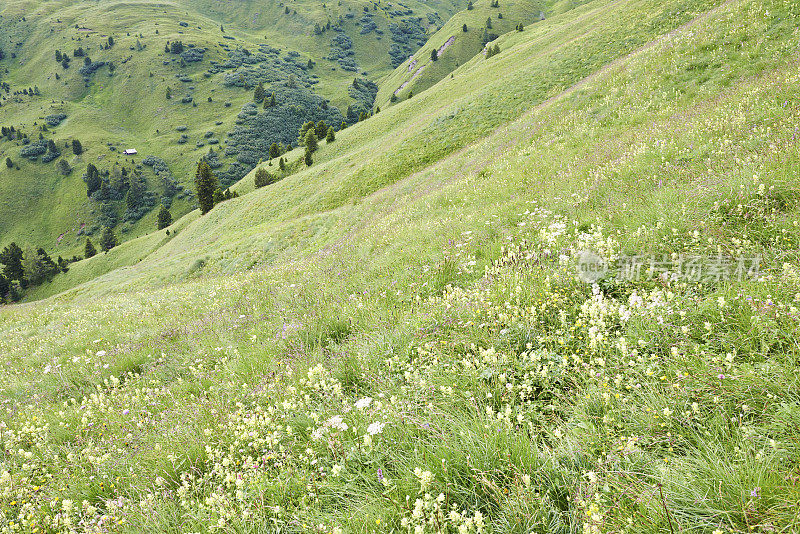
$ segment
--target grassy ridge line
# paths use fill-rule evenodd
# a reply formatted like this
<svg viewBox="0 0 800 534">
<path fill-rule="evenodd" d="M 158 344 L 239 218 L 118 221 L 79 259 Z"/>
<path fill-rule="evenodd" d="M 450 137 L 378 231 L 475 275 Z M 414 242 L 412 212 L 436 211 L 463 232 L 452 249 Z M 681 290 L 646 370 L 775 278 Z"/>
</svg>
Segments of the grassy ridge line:
<svg viewBox="0 0 800 534">
<path fill-rule="evenodd" d="M 343 109 L 352 101 L 346 91 L 355 74 L 331 68 L 332 63 L 323 59 L 330 51 L 331 31 L 319 37 L 313 34 L 313 20 L 326 21 L 326 13 L 360 13 L 370 2 L 349 2 L 324 10 L 305 1 L 292 4 L 298 15 L 286 15 L 276 1 L 266 5 L 251 3 L 221 4 L 214 2 L 36 2 L 11 0 L 0 6 L 14 43 L 22 42 L 16 62 L 6 61 L 11 71 L 5 78 L 16 88 L 38 85 L 44 93 L 36 102 L 5 105 L 0 114 L 5 123 L 29 126 L 51 112 L 64 111 L 70 116 L 57 130 L 57 140 L 80 138 L 88 152 L 79 158 L 64 154 L 75 170 L 69 177 L 61 178 L 51 165 L 35 165 L 16 157 L 19 147 L 4 143 L 0 148 L 0 157 L 11 156 L 23 169 L 17 176 L 0 167 L 0 193 L 9 202 L 0 214 L 0 247 L 12 241 L 43 245 L 49 252 L 68 256 L 82 252 L 82 240 L 76 237 L 78 223 L 91 219 L 86 202 L 77 191 L 85 187 L 79 177 L 88 162 L 97 163 L 94 158 L 110 156 L 104 144 L 110 140 L 125 147 L 134 146 L 143 154 L 154 154 L 168 161 L 173 172 L 186 186 L 190 183 L 194 165 L 203 152 L 192 146 L 209 129 L 221 134 L 231 130 L 239 108 L 253 96 L 247 91 L 226 88 L 201 77 L 210 60 L 225 60 L 217 44 L 256 46 L 264 43 L 301 52 L 304 58 L 315 59 L 321 80 L 317 91 Z M 117 75 L 108 79 L 104 68 L 95 74 L 92 87 L 87 89 L 76 72 L 78 64 L 64 72 L 52 59 L 55 48 L 69 52 L 80 44 L 70 38 L 74 24 L 92 27 L 92 59 L 116 59 Z M 204 63 L 183 69 L 194 79 L 196 108 L 179 104 L 187 85 L 175 80 L 176 69 L 162 67 L 164 41 L 178 39 L 209 49 Z M 347 33 L 355 33 L 353 43 L 360 69 L 370 72 L 369 78 L 378 78 L 391 71 L 388 61 L 389 37 L 376 40 L 374 34 L 360 35 L 353 19 L 346 19 Z M 122 237 L 129 238 L 143 235 L 155 227 L 155 213 L 151 213 Z M 114 35 L 118 42 L 111 52 L 97 50 L 98 35 Z M 188 145 L 176 145 L 175 127 L 185 125 L 192 140 Z M 147 49 L 143 52 L 127 51 L 141 31 Z M 179 216 L 191 209 L 190 204 L 178 201 L 173 214 Z M 431 8 L 420 2 L 409 3 L 423 17 Z M 374 13 L 378 26 L 385 30 L 384 9 Z M 171 86 L 176 97 L 170 102 L 162 98 L 167 86 Z M 28 22 L 11 25 L 8 20 L 25 15 Z M 445 1 L 436 8 L 446 15 L 451 8 Z M 57 187 L 59 202 L 50 201 L 56 194 L 46 187 Z M 131 54 L 134 58 L 123 66 L 119 60 Z M 250 17 L 257 10 L 262 14 L 255 23 Z M 62 80 L 54 81 L 53 72 L 62 73 Z M 178 21 L 188 22 L 188 28 L 178 27 Z M 221 107 L 226 100 L 232 103 L 231 109 Z M 221 19 L 226 27 L 224 35 L 219 29 Z M 233 36 L 237 40 L 224 40 L 223 35 Z M 214 104 L 205 101 L 213 96 Z M 225 124 L 214 126 L 219 119 Z"/>
<path fill-rule="evenodd" d="M 539 23 L 541 14 L 556 16 L 581 7 L 585 2 L 571 2 L 565 6 L 563 2 L 543 1 L 506 1 L 498 8 L 491 8 L 488 0 L 475 3 L 473 10 L 464 10 L 457 13 L 420 49 L 383 81 L 375 102 L 382 107 L 389 106 L 392 95 L 396 94 L 399 99 L 405 99 L 412 90 L 414 94 L 419 94 L 482 52 L 482 33 L 485 26 L 487 17 L 493 19 L 491 33 L 502 35 L 515 29 L 516 25 L 521 22 L 524 26 Z M 445 50 L 436 62 L 432 62 L 430 57 L 433 47 L 439 48 L 452 37 L 455 41 Z M 463 33 L 463 25 L 467 25 L 468 31 Z M 502 12 L 503 19 L 496 18 Z M 421 72 L 417 72 L 420 67 L 425 67 Z"/>
<path fill-rule="evenodd" d="M 243 201 L 224 206 L 209 221 L 221 221 L 219 227 L 198 220 L 194 232 L 184 232 L 161 251 L 157 251 L 145 265 L 159 265 L 156 272 L 171 271 L 170 280 L 177 280 L 187 272 L 196 260 L 206 258 L 213 273 L 215 260 L 227 255 L 244 254 L 252 258 L 239 265 L 246 266 L 261 259 L 244 242 L 285 241 L 293 251 L 301 250 L 306 239 L 300 230 L 308 218 L 324 220 L 318 213 L 333 212 L 345 202 L 351 203 L 397 179 L 398 165 L 406 172 L 420 170 L 438 158 L 490 132 L 507 116 L 516 117 L 561 87 L 544 85 L 522 107 L 514 101 L 498 100 L 490 96 L 502 91 L 515 92 L 517 101 L 530 89 L 530 78 L 551 71 L 551 59 L 563 50 L 571 51 L 575 44 L 605 30 L 600 23 L 617 24 L 618 14 L 604 2 L 591 7 L 596 26 L 587 30 L 580 10 L 549 19 L 541 29 L 531 28 L 532 34 L 508 35 L 510 49 L 491 61 L 474 60 L 463 67 L 465 73 L 452 80 L 448 79 L 418 97 L 387 110 L 339 135 L 334 146 L 321 150 L 313 167 Z M 453 138 L 444 151 L 424 145 L 431 135 L 441 138 L 442 134 Z M 44 289 L 38 295 L 45 295 L 88 279 L 68 276 L 57 287 Z M 467 132 L 457 123 L 480 121 Z M 272 226 L 280 222 L 280 229 L 271 236 L 266 221 Z M 285 246 L 272 244 L 267 258 Z M 218 268 L 226 269 L 235 263 L 225 260 Z M 581 78 L 579 71 L 568 76 L 576 82 Z M 576 24 L 570 24 L 571 16 L 581 17 Z M 640 22 L 634 15 L 628 19 L 634 24 Z M 317 187 L 317 180 L 324 180 L 324 188 Z M 213 232 L 198 230 L 211 225 Z M 656 8 L 668 11 L 671 5 Z M 517 83 L 511 83 L 510 76 L 515 76 Z M 560 30 L 555 34 L 549 24 Z M 631 2 L 628 7 L 644 4 Z M 434 127 L 444 119 L 444 126 Z M 239 234 L 243 242 L 236 243 Z M 455 116 L 451 110 L 460 110 Z"/>
</svg>

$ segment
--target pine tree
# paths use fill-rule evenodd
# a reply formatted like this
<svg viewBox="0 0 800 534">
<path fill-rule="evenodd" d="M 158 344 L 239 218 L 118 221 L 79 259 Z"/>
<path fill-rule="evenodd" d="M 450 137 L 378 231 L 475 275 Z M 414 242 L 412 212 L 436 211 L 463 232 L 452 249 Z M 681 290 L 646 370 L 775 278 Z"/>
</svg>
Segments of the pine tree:
<svg viewBox="0 0 800 534">
<path fill-rule="evenodd" d="M 437 61 L 439 56 L 438 55 L 438 50 L 435 48 L 431 50 L 431 52 L 430 57 L 431 61 Z"/>
<path fill-rule="evenodd" d="M 254 98 L 255 102 L 260 103 L 264 100 L 266 96 L 266 92 L 263 85 L 263 82 L 259 82 L 254 92 Z"/>
<path fill-rule="evenodd" d="M 125 198 L 127 210 L 132 213 L 136 212 L 140 208 L 146 188 L 142 181 L 134 176 L 130 183 L 128 191 Z"/>
<path fill-rule="evenodd" d="M 8 281 L 15 281 L 24 282 L 24 270 L 22 266 L 23 254 L 23 250 L 15 243 L 13 242 L 5 247 L 0 256 L 0 262 L 3 266 L 3 274 Z"/>
<path fill-rule="evenodd" d="M 320 120 L 315 127 L 315 133 L 318 140 L 325 138 L 328 128 L 324 121 Z"/>
<path fill-rule="evenodd" d="M 157 222 L 157 226 L 158 230 L 164 229 L 172 224 L 172 217 L 170 211 L 163 203 L 158 214 Z"/>
<path fill-rule="evenodd" d="M 329 127 L 326 134 L 326 142 L 329 143 L 333 142 L 335 139 L 335 133 L 333 127 Z"/>
<path fill-rule="evenodd" d="M 272 159 L 276 158 L 280 156 L 280 150 L 278 145 L 277 142 L 273 142 L 269 150 L 269 158 Z"/>
<path fill-rule="evenodd" d="M 72 171 L 72 169 L 66 160 L 61 158 L 56 165 L 58 172 L 64 176 L 68 176 Z"/>
<path fill-rule="evenodd" d="M 488 17 L 486 23 L 486 27 L 487 29 L 491 29 L 492 27 L 491 17 Z"/>
<path fill-rule="evenodd" d="M 10 289 L 10 285 L 7 279 L 0 273 L 0 304 L 6 303 L 8 299 L 7 298 Z"/>
<path fill-rule="evenodd" d="M 166 90 L 166 99 L 169 100 L 172 98 L 172 92 L 171 87 L 167 87 Z"/>
<path fill-rule="evenodd" d="M 214 193 L 218 187 L 218 182 L 217 178 L 213 173 L 211 169 L 205 161 L 200 161 L 196 173 L 195 180 L 196 192 L 202 215 L 207 213 L 214 207 Z"/>
<path fill-rule="evenodd" d="M 102 180 L 99 173 L 98 169 L 94 165 L 90 163 L 87 167 L 86 175 L 84 179 L 87 185 L 87 196 L 91 196 L 94 192 L 100 190 L 102 187 Z"/>
<path fill-rule="evenodd" d="M 216 205 L 222 202 L 226 199 L 225 195 L 221 188 L 217 187 L 214 191 L 212 196 L 213 204 Z"/>
<path fill-rule="evenodd" d="M 7 157 L 5 161 L 6 165 L 9 169 L 12 169 L 14 166 L 13 162 L 10 157 Z"/>
<path fill-rule="evenodd" d="M 275 182 L 273 175 L 263 168 L 259 168 L 256 172 L 255 177 L 255 187 L 260 188 L 271 184 Z"/>
<path fill-rule="evenodd" d="M 468 32 L 468 28 L 466 22 L 464 25 L 463 23 L 462 30 L 464 33 Z"/>
<path fill-rule="evenodd" d="M 469 0 L 468 4 L 467 5 L 467 10 L 473 10 L 474 8 L 472 0 Z"/>
<path fill-rule="evenodd" d="M 312 153 L 307 149 L 305 153 L 304 160 L 305 164 L 309 167 L 313 164 Z"/>
<path fill-rule="evenodd" d="M 76 139 L 75 138 L 72 142 L 72 150 L 75 156 L 76 155 L 80 155 L 83 153 L 83 149 L 82 145 L 80 141 Z"/>
<path fill-rule="evenodd" d="M 112 229 L 106 226 L 103 230 L 100 240 L 100 249 L 107 252 L 118 245 L 117 238 Z"/>
<path fill-rule="evenodd" d="M 287 171 L 286 170 L 286 166 L 285 161 L 283 157 L 282 156 L 279 160 L 279 169 L 283 172 Z"/>
<path fill-rule="evenodd" d="M 314 129 L 310 129 L 305 133 L 304 143 L 307 153 L 311 153 L 315 152 L 318 148 L 318 144 L 316 134 Z"/>
<path fill-rule="evenodd" d="M 89 238 L 87 238 L 86 241 L 84 251 L 84 257 L 88 259 L 96 255 L 97 252 L 96 249 Z"/>
</svg>

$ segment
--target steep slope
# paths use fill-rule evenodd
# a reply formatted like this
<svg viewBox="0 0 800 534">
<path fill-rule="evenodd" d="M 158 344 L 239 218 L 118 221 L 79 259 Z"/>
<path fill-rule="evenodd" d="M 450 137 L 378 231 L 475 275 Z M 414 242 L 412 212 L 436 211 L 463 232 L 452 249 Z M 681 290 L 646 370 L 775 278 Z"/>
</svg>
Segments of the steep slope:
<svg viewBox="0 0 800 534">
<path fill-rule="evenodd" d="M 548 19 L 546 25 L 532 27 L 521 35 L 509 34 L 499 42 L 519 43 L 513 54 L 502 54 L 489 59 L 476 57 L 433 89 L 347 129 L 332 146 L 319 151 L 314 166 L 258 193 L 256 197 L 237 201 L 227 207 L 236 210 L 220 221 L 235 224 L 231 229 L 207 222 L 221 220 L 215 215 L 197 222 L 192 232 L 184 232 L 160 252 L 142 264 L 142 272 L 149 277 L 146 265 L 155 265 L 153 272 L 163 273 L 170 264 L 171 276 L 180 278 L 201 252 L 209 269 L 222 257 L 239 250 L 238 229 L 242 229 L 243 239 L 248 242 L 254 234 L 263 243 L 286 243 L 271 232 L 284 236 L 294 227 L 335 209 L 344 207 L 427 166 L 483 137 L 505 122 L 519 116 L 528 107 L 544 101 L 611 61 L 692 17 L 684 1 L 656 5 L 648 3 L 625 3 L 600 1 L 588 4 L 593 24 L 587 28 L 583 11 L 578 10 Z M 95 264 L 105 264 L 106 259 L 98 258 L 76 264 L 66 276 L 61 276 L 50 286 L 44 286 L 36 295 L 52 294 L 89 279 L 100 271 Z M 109 254 L 144 260 L 145 252 L 133 254 L 122 248 Z M 299 159 L 302 153 L 293 153 L 286 158 Z M 120 265 L 113 258 L 110 265 Z"/>
<path fill-rule="evenodd" d="M 13 168 L 0 167 L 0 249 L 12 241 L 46 248 L 49 252 L 70 255 L 81 252 L 85 235 L 97 235 L 112 210 L 119 220 L 115 229 L 123 240 L 153 231 L 158 202 L 164 195 L 176 218 L 195 207 L 190 192 L 170 198 L 173 179 L 180 186 L 190 186 L 195 165 L 212 147 L 220 157 L 219 170 L 229 183 L 236 181 L 267 155 L 261 144 L 296 142 L 295 134 L 303 120 L 326 118 L 338 128 L 342 120 L 356 121 L 359 111 L 371 109 L 374 92 L 355 93 L 350 89 L 353 78 L 373 81 L 392 71 L 390 27 L 404 20 L 412 21 L 415 32 L 407 45 L 409 54 L 447 19 L 456 6 L 441 1 L 434 8 L 418 1 L 389 8 L 368 2 L 341 2 L 334 7 L 296 1 L 292 4 L 244 2 L 61 1 L 43 2 L 12 0 L 0 6 L 0 50 L 4 51 L 2 83 L 8 84 L 0 97 L 0 125 L 17 131 L 0 139 L 0 160 L 12 159 Z M 87 199 L 82 177 L 90 163 L 107 172 L 137 171 L 156 201 L 141 207 L 143 218 L 125 217 L 124 188 L 111 208 Z M 285 127 L 257 137 L 237 131 L 239 109 L 253 100 L 253 90 L 259 81 L 283 97 L 274 109 L 261 111 Z M 40 134 L 56 143 L 60 158 L 34 153 L 28 159 L 23 133 L 34 146 Z M 154 155 L 165 162 L 170 184 L 140 164 L 143 156 Z M 74 138 L 80 140 L 86 152 L 74 156 L 69 145 Z M 125 148 L 137 148 L 141 157 L 134 161 L 120 155 Z M 164 45 L 180 41 L 185 51 L 171 54 Z M 64 120 L 44 128 L 45 118 L 64 115 Z M 65 175 L 56 168 L 62 158 L 72 171 Z M 323 98 L 331 112 L 315 113 Z M 55 55 L 73 60 L 63 64 Z"/>
<path fill-rule="evenodd" d="M 500 3 L 493 0 L 482 0 L 473 3 L 473 9 L 459 11 L 411 57 L 396 69 L 381 85 L 376 101 L 379 106 L 385 107 L 395 100 L 407 98 L 410 93 L 417 94 L 431 86 L 480 53 L 484 53 L 485 44 L 510 31 L 516 31 L 519 24 L 525 27 L 550 17 L 581 6 L 582 2 L 540 1 L 507 1 Z M 434 47 L 437 51 L 437 61 L 431 60 Z"/>
<path fill-rule="evenodd" d="M 478 532 L 796 531 L 798 490 L 792 482 L 800 457 L 793 430 L 800 410 L 797 380 L 797 296 L 800 291 L 797 130 L 800 120 L 796 51 L 800 10 L 783 2 L 666 3 L 631 0 L 587 4 L 608 14 L 589 29 L 566 14 L 530 31 L 500 37 L 501 55 L 474 59 L 432 88 L 342 132 L 309 169 L 221 205 L 205 217 L 186 216 L 166 244 L 149 235 L 75 267 L 143 259 L 47 301 L 0 309 L 0 405 L 5 412 L 2 519 L 10 529 L 157 531 L 258 530 L 260 525 L 288 532 L 460 531 Z M 684 271 L 650 279 L 610 278 L 592 287 L 576 280 L 571 262 L 585 248 L 603 254 L 722 258 L 761 255 L 761 276 L 697 281 Z M 434 127 L 453 143 L 435 145 Z"/>
</svg>

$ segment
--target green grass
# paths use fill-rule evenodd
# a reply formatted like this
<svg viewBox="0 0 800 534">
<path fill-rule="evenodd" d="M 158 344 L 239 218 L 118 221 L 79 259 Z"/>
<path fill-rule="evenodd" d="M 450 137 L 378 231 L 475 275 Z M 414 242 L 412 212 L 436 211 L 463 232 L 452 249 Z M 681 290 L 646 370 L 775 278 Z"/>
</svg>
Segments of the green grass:
<svg viewBox="0 0 800 534">
<path fill-rule="evenodd" d="M 176 222 L 177 234 L 138 237 L 104 255 L 74 265 L 57 287 L 40 291 L 45 300 L 0 308 L 0 405 L 4 411 L 0 509 L 4 528 L 66 530 L 82 521 L 115 531 L 412 532 L 547 532 L 794 532 L 800 526 L 796 427 L 800 418 L 797 328 L 800 287 L 796 129 L 800 123 L 795 55 L 800 12 L 789 3 L 742 0 L 719 3 L 630 1 L 589 3 L 499 39 L 503 53 L 489 60 L 474 58 L 431 88 L 338 134 L 335 143 L 321 146 L 313 166 L 254 192 L 251 175 L 238 186 L 243 194 L 201 217 L 195 212 Z M 762 255 L 761 279 L 711 283 L 606 280 L 595 289 L 577 280 L 571 258 L 587 247 L 604 254 Z"/>
<path fill-rule="evenodd" d="M 214 131 L 224 147 L 225 134 L 233 128 L 238 110 L 252 98 L 251 91 L 223 86 L 220 75 L 206 80 L 202 75 L 212 61 L 224 61 L 227 56 L 219 43 L 254 48 L 266 43 L 286 51 L 294 50 L 315 61 L 320 82 L 314 89 L 344 111 L 352 101 L 346 91 L 354 76 L 364 73 L 375 81 L 390 73 L 388 24 L 393 20 L 384 8 L 372 13 L 379 28 L 387 32 L 377 41 L 375 32 L 362 36 L 355 24 L 368 2 L 347 2 L 322 9 L 322 3 L 293 2 L 291 15 L 285 15 L 283 3 L 273 2 L 265 5 L 249 2 L 222 5 L 217 2 L 87 1 L 38 2 L 11 0 L 0 7 L 0 45 L 8 54 L 2 65 L 10 70 L 1 77 L 16 91 L 38 85 L 41 97 L 14 96 L 1 107 L 0 123 L 14 126 L 35 137 L 46 114 L 65 112 L 69 118 L 53 132 L 59 145 L 78 137 L 87 151 L 80 159 L 62 148 L 62 153 L 75 170 L 66 178 L 55 172 L 55 164 L 31 163 L 18 156 L 20 146 L 13 142 L 0 142 L 0 158 L 11 157 L 21 170 L 0 169 L 0 247 L 13 241 L 45 247 L 49 252 L 70 256 L 81 252 L 83 239 L 76 235 L 82 223 L 91 226 L 94 219 L 81 177 L 90 161 L 102 169 L 125 163 L 119 152 L 110 152 L 106 144 L 111 141 L 120 150 L 136 147 L 142 156 L 152 154 L 166 160 L 178 181 L 190 187 L 196 162 L 208 149 L 194 147 L 207 131 Z M 323 59 L 329 54 L 332 30 L 318 37 L 313 31 L 314 25 L 351 13 L 357 16 L 344 22 L 345 32 L 352 36 L 360 73 L 344 72 L 336 63 Z M 88 49 L 92 60 L 113 60 L 118 68 L 111 78 L 106 67 L 97 71 L 88 89 L 77 72 L 82 60 L 78 57 L 66 72 L 54 60 L 55 49 L 70 53 L 79 46 Z M 163 52 L 165 41 L 178 39 L 208 49 L 205 61 L 182 68 L 161 63 L 170 56 Z M 120 236 L 125 240 L 149 233 L 155 226 L 153 217 L 148 217 Z M 177 201 L 172 213 L 177 217 L 193 209 L 193 203 Z M 177 126 L 188 126 L 189 144 L 178 144 Z M 420 2 L 408 4 L 421 17 L 434 9 Z M 117 44 L 110 51 L 99 50 L 99 43 L 112 34 Z M 455 7 L 443 1 L 435 8 L 446 20 Z M 185 93 L 191 92 L 198 107 L 179 103 Z M 192 77 L 192 84 L 176 80 L 176 73 Z M 175 99 L 165 100 L 166 87 L 172 88 Z M 138 41 L 147 48 L 141 51 L 133 49 Z"/>
</svg>

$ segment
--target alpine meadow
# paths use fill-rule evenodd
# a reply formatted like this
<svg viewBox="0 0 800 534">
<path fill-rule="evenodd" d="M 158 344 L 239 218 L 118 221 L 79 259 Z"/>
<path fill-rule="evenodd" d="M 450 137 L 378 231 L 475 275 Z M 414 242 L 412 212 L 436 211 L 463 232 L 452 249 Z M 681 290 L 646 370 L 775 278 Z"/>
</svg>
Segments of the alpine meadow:
<svg viewBox="0 0 800 534">
<path fill-rule="evenodd" d="M 791 534 L 800 528 L 800 2 L 780 0 L 1 0 L 0 19 L 0 534 L 89 533 Z"/>
</svg>

